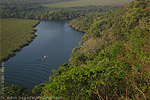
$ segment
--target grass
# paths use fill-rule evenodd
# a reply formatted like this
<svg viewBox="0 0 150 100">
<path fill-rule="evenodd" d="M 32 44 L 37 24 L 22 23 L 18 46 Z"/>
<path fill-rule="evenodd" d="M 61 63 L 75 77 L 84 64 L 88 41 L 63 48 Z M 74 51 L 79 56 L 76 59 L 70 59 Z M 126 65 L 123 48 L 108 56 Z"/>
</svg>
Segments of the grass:
<svg viewBox="0 0 150 100">
<path fill-rule="evenodd" d="M 4 69 L 0 69 L 0 73 L 4 72 Z"/>
<path fill-rule="evenodd" d="M 132 1 L 134 0 L 78 0 L 76 1 L 62 2 L 61 3 L 49 4 L 44 5 L 44 7 L 59 8 L 73 7 L 86 6 L 91 6 L 89 5 L 98 6 L 110 6 L 119 5 L 123 5 Z"/>
<path fill-rule="evenodd" d="M 36 34 L 30 34 L 32 33 L 36 30 L 32 27 L 34 26 L 39 22 L 38 20 L 34 20 L 18 19 L 1 19 L 1 26 L 0 24 L 1 29 L 1 33 L 0 38 L 1 42 L 0 49 L 1 54 L 0 58 L 0 62 L 4 60 L 7 60 L 9 56 L 10 56 L 14 55 L 14 51 L 22 49 L 21 48 L 21 47 L 29 43 L 29 41 L 30 43 L 33 37 L 34 39 L 35 35 Z"/>
</svg>

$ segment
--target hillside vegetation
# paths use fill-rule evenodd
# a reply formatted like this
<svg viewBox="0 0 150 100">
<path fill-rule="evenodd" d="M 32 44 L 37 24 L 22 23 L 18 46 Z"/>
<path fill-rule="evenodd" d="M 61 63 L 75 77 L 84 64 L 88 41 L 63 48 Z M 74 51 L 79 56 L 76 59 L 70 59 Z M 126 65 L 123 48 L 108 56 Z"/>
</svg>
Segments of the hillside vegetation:
<svg viewBox="0 0 150 100">
<path fill-rule="evenodd" d="M 78 0 L 74 1 L 64 2 L 59 3 L 49 4 L 45 4 L 44 7 L 59 8 L 71 7 L 75 7 L 90 6 L 110 6 L 123 5 L 130 2 L 130 1 L 134 1 L 132 0 Z"/>
<path fill-rule="evenodd" d="M 70 60 L 69 64 L 61 64 L 58 70 L 53 70 L 54 74 L 49 78 L 49 82 L 36 86 L 33 90 L 34 95 L 41 95 L 49 97 L 61 97 L 65 100 L 150 100 L 150 78 L 149 51 L 150 53 L 149 44 L 150 27 L 149 22 L 149 4 L 150 4 L 148 0 L 137 0 L 130 3 L 123 8 L 120 8 L 116 10 L 110 11 L 104 14 L 94 13 L 96 14 L 89 14 L 76 19 L 70 22 L 70 25 L 79 30 L 82 30 L 86 32 L 82 40 L 82 46 L 78 47 L 74 49 L 73 54 Z"/>
<path fill-rule="evenodd" d="M 75 18 L 79 18 L 77 17 L 82 16 L 88 13 L 101 12 L 103 12 L 116 7 L 97 7 L 93 6 L 81 7 L 67 8 L 52 8 L 44 7 L 41 5 L 48 4 L 53 4 L 57 2 L 69 1 L 73 1 L 71 0 L 41 0 L 43 1 L 37 0 L 2 0 L 1 4 L 1 8 L 0 11 L 1 15 L 0 18 L 15 18 L 28 19 L 32 19 L 49 20 L 70 20 Z"/>
<path fill-rule="evenodd" d="M 0 61 L 2 61 L 8 59 L 8 57 L 14 55 L 14 51 L 22 49 L 21 48 L 21 47 L 29 43 L 32 39 L 33 38 L 35 37 L 35 34 L 32 34 L 36 31 L 35 30 L 33 27 L 40 21 L 36 20 L 32 20 L 18 19 L 1 19 L 1 34 L 0 38 L 1 40 L 0 53 L 1 51 Z"/>
<path fill-rule="evenodd" d="M 51 10 L 53 9 L 46 8 L 41 5 L 49 3 L 50 4 L 61 2 L 74 1 L 72 0 L 2 0 L 0 1 L 1 3 L 1 7 L 0 11 L 1 15 L 0 18 L 16 18 L 31 19 L 50 19 L 50 17 L 47 17 L 47 13 Z"/>
</svg>

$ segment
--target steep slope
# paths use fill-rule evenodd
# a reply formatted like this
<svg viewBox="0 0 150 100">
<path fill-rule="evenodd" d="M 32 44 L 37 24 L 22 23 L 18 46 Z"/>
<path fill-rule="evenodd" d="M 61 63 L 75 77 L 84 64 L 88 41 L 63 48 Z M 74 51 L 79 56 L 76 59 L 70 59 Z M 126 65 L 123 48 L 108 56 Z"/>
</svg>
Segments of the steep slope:
<svg viewBox="0 0 150 100">
<path fill-rule="evenodd" d="M 149 53 L 150 52 L 149 45 L 149 32 L 150 28 L 149 21 L 149 0 L 137 0 L 127 5 L 123 8 L 118 9 L 108 12 L 104 14 L 91 14 L 84 16 L 74 20 L 69 24 L 73 27 L 86 32 L 82 40 L 82 46 L 75 48 L 74 51 L 75 51 L 70 60 L 69 64 L 64 64 L 60 65 L 59 69 L 52 72 L 56 73 L 50 77 L 49 82 L 39 85 L 34 88 L 33 93 L 36 95 L 52 96 L 57 97 L 59 96 L 66 100 L 111 100 L 109 99 L 118 100 L 128 100 L 132 99 L 141 100 L 145 100 L 149 99 L 150 91 L 149 80 L 150 82 L 150 76 Z"/>
</svg>

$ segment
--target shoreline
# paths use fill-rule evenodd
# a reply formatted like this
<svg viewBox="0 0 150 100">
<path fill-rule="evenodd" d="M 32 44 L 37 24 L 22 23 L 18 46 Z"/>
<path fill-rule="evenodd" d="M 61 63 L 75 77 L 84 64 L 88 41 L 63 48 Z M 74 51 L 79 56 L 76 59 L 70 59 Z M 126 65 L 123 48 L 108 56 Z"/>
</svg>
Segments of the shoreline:
<svg viewBox="0 0 150 100">
<path fill-rule="evenodd" d="M 18 49 L 11 51 L 14 53 L 12 55 L 9 54 L 7 58 L 4 58 L 1 62 L 2 65 L 2 62 L 6 62 L 9 58 L 15 56 L 16 54 L 15 55 L 16 52 L 20 52 L 23 48 L 24 47 L 28 46 L 36 37 L 37 35 L 34 33 L 38 31 L 34 28 L 42 21 L 40 19 L 36 24 L 32 26 L 33 30 L 34 31 L 29 34 L 34 34 L 33 38 L 32 36 L 30 40 L 28 40 L 28 42 L 24 44 L 22 44 L 22 45 L 18 47 Z M 3 66 L 1 65 L 0 65 L 1 68 Z"/>
<path fill-rule="evenodd" d="M 87 31 L 78 29 L 73 25 L 72 24 L 68 24 L 70 27 L 77 31 L 84 33 L 88 32 Z"/>
<path fill-rule="evenodd" d="M 18 52 L 20 52 L 23 48 L 24 47 L 28 46 L 36 37 L 37 35 L 34 33 L 38 31 L 35 29 L 32 30 L 34 31 L 29 34 L 34 34 L 33 38 L 32 36 L 30 40 L 28 40 L 28 42 L 24 44 L 23 44 L 19 47 L 18 48 L 18 49 L 11 51 L 14 53 L 11 55 L 9 54 L 7 58 L 5 58 L 1 61 L 2 62 L 0 63 L 5 62 L 10 58 L 16 55 L 15 53 Z M 77 31 L 84 33 L 86 33 L 86 31 L 78 29 L 73 25 L 69 24 L 68 24 L 70 27 Z M 31 27 L 34 28 L 42 21 L 40 19 L 36 24 Z M 0 66 L 1 68 L 1 64 Z"/>
</svg>

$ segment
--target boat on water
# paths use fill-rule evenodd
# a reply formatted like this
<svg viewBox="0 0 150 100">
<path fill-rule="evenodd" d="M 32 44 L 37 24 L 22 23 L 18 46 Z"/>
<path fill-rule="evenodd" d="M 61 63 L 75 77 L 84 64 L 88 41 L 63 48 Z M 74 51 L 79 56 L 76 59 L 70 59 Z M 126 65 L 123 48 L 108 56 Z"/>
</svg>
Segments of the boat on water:
<svg viewBox="0 0 150 100">
<path fill-rule="evenodd" d="M 44 55 L 46 56 L 43 56 L 44 59 L 48 58 L 48 56 Z"/>
</svg>

